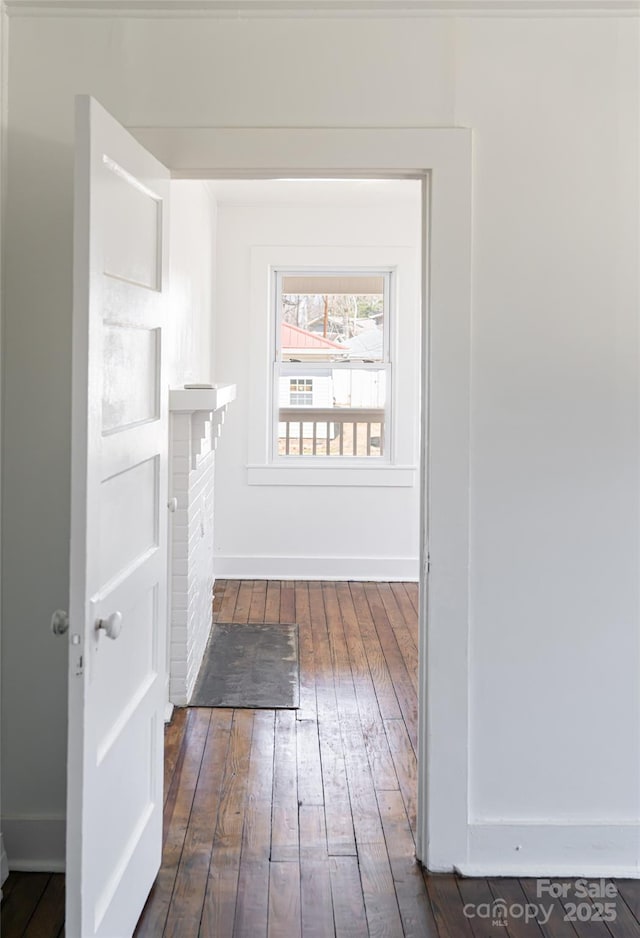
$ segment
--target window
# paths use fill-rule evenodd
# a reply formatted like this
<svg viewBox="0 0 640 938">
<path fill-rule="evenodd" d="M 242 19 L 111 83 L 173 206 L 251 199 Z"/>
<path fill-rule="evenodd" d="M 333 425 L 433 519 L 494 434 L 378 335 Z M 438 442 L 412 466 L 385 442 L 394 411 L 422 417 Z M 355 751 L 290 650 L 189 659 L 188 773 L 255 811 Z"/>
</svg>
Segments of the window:
<svg viewBox="0 0 640 938">
<path fill-rule="evenodd" d="M 301 271 L 278 270 L 275 274 L 274 409 L 274 458 L 309 457 L 388 460 L 389 416 L 389 390 L 391 386 L 391 365 L 389 351 L 390 270 L 344 271 L 305 270 Z"/>
<path fill-rule="evenodd" d="M 292 378 L 289 382 L 289 402 L 291 406 L 309 407 L 313 406 L 313 378 Z"/>
</svg>

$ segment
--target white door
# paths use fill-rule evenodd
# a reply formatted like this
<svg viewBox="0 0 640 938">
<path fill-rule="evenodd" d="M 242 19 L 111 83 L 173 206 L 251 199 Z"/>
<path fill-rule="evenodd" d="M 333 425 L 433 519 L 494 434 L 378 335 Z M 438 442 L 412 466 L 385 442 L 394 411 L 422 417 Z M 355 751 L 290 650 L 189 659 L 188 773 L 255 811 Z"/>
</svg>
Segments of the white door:
<svg viewBox="0 0 640 938">
<path fill-rule="evenodd" d="M 130 938 L 160 865 L 162 834 L 163 732 L 166 633 L 167 522 L 167 393 L 162 380 L 162 333 L 166 302 L 169 173 L 95 101 L 83 95 L 77 99 L 74 257 L 72 481 L 67 840 L 67 938 Z"/>
</svg>

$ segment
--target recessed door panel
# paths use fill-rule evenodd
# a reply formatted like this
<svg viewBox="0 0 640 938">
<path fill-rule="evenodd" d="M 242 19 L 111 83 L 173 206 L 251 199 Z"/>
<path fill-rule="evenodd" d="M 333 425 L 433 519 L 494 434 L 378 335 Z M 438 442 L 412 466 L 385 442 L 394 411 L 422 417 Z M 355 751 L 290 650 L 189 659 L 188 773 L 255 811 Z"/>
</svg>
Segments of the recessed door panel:
<svg viewBox="0 0 640 938">
<path fill-rule="evenodd" d="M 106 155 L 102 158 L 105 169 L 105 184 L 103 189 L 105 218 L 103 231 L 104 241 L 104 274 L 155 290 L 159 289 L 161 275 L 160 244 L 161 237 L 162 207 L 156 196 L 116 162 Z M 127 236 L 123 238 L 123 229 Z"/>
<path fill-rule="evenodd" d="M 93 659 L 92 688 L 97 700 L 101 702 L 96 714 L 95 729 L 97 744 L 97 763 L 101 764 L 118 740 L 129 718 L 143 699 L 157 675 L 157 635 L 158 631 L 157 614 L 157 585 L 146 590 L 132 605 L 120 602 L 117 590 L 103 601 L 104 606 L 116 608 L 122 613 L 122 625 L 118 640 L 114 641 L 101 634 L 97 636 L 98 647 Z M 112 682 L 114 672 L 118 675 L 118 698 L 114 699 Z"/>
<path fill-rule="evenodd" d="M 158 542 L 158 506 L 157 501 L 158 467 L 157 458 L 151 458 L 104 481 L 101 486 L 100 505 L 100 585 L 104 586 L 142 560 Z"/>
<path fill-rule="evenodd" d="M 103 433 L 111 433 L 159 417 L 159 330 L 113 324 L 104 326 L 104 378 L 102 411 Z"/>
</svg>

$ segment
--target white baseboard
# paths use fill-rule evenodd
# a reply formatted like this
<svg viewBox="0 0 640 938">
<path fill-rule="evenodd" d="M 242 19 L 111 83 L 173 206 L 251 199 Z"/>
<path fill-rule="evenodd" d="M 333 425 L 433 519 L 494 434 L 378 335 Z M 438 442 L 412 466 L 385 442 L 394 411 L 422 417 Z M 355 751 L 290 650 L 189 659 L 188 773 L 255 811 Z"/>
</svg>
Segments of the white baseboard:
<svg viewBox="0 0 640 938">
<path fill-rule="evenodd" d="M 417 557 L 386 558 L 382 557 L 316 557 L 294 556 L 217 556 L 215 567 L 217 579 L 341 580 L 354 580 L 384 582 L 389 581 L 419 581 L 419 561 Z"/>
<path fill-rule="evenodd" d="M 632 821 L 618 824 L 603 823 L 509 823 L 503 822 L 470 824 L 467 862 L 456 866 L 460 873 L 467 876 L 570 877 L 615 877 L 640 878 L 640 825 Z"/>
<path fill-rule="evenodd" d="M 0 887 L 4 884 L 9 874 L 8 858 L 5 850 L 3 834 L 0 832 Z"/>
<path fill-rule="evenodd" d="M 44 872 L 64 872 L 65 866 L 66 819 L 63 815 L 50 816 L 3 816 L 2 821 L 2 830 L 4 845 L 7 854 L 9 870 Z"/>
</svg>

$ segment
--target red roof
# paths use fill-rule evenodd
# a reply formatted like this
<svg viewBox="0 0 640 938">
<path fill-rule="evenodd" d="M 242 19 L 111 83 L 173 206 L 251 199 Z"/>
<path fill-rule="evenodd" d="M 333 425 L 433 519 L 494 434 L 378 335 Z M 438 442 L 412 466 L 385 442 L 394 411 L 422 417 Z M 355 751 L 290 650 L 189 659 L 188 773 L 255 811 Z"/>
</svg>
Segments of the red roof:
<svg viewBox="0 0 640 938">
<path fill-rule="evenodd" d="M 281 323 L 281 346 L 288 349 L 295 348 L 335 348 L 345 351 L 344 346 L 309 331 L 287 323 Z"/>
</svg>

